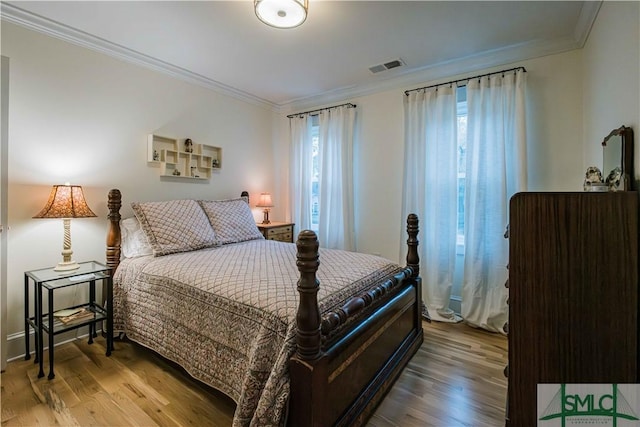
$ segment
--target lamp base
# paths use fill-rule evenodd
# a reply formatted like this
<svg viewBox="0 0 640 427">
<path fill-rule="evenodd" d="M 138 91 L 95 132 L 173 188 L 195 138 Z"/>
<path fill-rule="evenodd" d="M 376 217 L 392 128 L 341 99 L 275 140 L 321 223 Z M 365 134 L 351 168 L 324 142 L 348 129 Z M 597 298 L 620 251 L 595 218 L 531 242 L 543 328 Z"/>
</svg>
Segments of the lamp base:
<svg viewBox="0 0 640 427">
<path fill-rule="evenodd" d="M 267 208 L 262 212 L 264 212 L 264 216 L 262 224 L 268 224 L 270 223 L 269 216 L 269 209 Z"/>
<path fill-rule="evenodd" d="M 68 271 L 77 269 L 80 267 L 79 264 L 74 261 L 64 262 L 65 261 L 58 263 L 56 267 L 52 270 L 57 271 Z"/>
</svg>

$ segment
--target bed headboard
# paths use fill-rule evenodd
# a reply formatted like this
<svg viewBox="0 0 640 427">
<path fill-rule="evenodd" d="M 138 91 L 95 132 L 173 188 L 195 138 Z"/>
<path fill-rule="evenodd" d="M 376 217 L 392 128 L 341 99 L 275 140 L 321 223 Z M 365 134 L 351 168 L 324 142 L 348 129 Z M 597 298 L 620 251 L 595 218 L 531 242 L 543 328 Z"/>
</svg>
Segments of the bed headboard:
<svg viewBox="0 0 640 427">
<path fill-rule="evenodd" d="M 109 213 L 107 217 L 109 222 L 106 245 L 106 262 L 111 271 L 112 275 L 119 265 L 121 254 L 121 235 L 120 222 L 121 218 L 120 209 L 122 205 L 121 192 L 117 189 L 113 189 L 109 191 L 107 205 Z M 242 191 L 240 197 L 246 197 L 247 203 L 249 203 L 249 191 Z"/>
</svg>

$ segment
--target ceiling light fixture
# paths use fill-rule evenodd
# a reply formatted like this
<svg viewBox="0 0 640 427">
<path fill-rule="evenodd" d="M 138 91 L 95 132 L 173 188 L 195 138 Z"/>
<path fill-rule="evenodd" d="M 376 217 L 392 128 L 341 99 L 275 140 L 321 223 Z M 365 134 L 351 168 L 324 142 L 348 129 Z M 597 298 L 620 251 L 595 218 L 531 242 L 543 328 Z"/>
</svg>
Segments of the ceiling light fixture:
<svg viewBox="0 0 640 427">
<path fill-rule="evenodd" d="M 261 21 L 270 26 L 277 28 L 294 28 L 302 24 L 307 19 L 308 5 L 308 0 L 254 0 L 254 6 L 256 15 Z"/>
</svg>

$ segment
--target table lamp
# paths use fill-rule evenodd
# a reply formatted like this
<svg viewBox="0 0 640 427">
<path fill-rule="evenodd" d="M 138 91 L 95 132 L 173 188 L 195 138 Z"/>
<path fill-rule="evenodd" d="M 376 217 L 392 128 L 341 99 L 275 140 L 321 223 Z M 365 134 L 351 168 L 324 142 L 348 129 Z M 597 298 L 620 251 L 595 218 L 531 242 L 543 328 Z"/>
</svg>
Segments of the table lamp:
<svg viewBox="0 0 640 427">
<path fill-rule="evenodd" d="M 76 262 L 72 260 L 72 255 L 70 231 L 70 218 L 77 218 L 96 217 L 86 203 L 81 186 L 66 184 L 64 185 L 54 185 L 51 192 L 48 200 L 44 208 L 36 215 L 32 218 L 62 218 L 64 227 L 64 235 L 62 255 L 64 259 L 53 269 L 56 271 L 65 271 L 77 269 L 79 266 Z"/>
<path fill-rule="evenodd" d="M 264 208 L 263 210 L 264 214 L 264 218 L 262 224 L 270 224 L 269 217 L 269 211 L 273 204 L 272 199 L 270 193 L 265 192 L 260 194 L 260 197 L 256 207 Z"/>
</svg>

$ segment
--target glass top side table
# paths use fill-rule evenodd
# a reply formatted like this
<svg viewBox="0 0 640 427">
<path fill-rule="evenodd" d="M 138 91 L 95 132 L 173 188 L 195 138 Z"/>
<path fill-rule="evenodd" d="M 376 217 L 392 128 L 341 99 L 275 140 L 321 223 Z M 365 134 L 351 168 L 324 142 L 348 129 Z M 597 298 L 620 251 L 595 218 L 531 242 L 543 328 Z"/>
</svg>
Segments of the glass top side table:
<svg viewBox="0 0 640 427">
<path fill-rule="evenodd" d="M 95 261 L 81 262 L 80 267 L 72 271 L 55 271 L 53 267 L 29 271 L 25 272 L 24 286 L 25 296 L 25 360 L 30 359 L 29 342 L 29 328 L 33 328 L 35 332 L 35 363 L 39 363 L 39 378 L 44 376 L 43 363 L 43 333 L 47 332 L 49 340 L 49 379 L 54 378 L 54 336 L 60 333 L 86 326 L 89 326 L 89 345 L 96 336 L 96 324 L 106 320 L 106 337 L 107 343 L 106 355 L 110 356 L 113 346 L 113 316 L 112 311 L 113 287 L 110 269 L 104 264 Z M 54 311 L 54 290 L 82 284 L 89 284 L 89 301 L 74 306 L 66 307 Z M 104 280 L 107 295 L 102 295 L 105 302 L 104 306 L 96 303 L 95 284 L 97 280 Z M 29 304 L 29 280 L 33 281 L 34 299 L 34 314 L 30 315 Z M 43 290 L 47 291 L 48 311 L 44 314 L 43 299 Z"/>
</svg>

